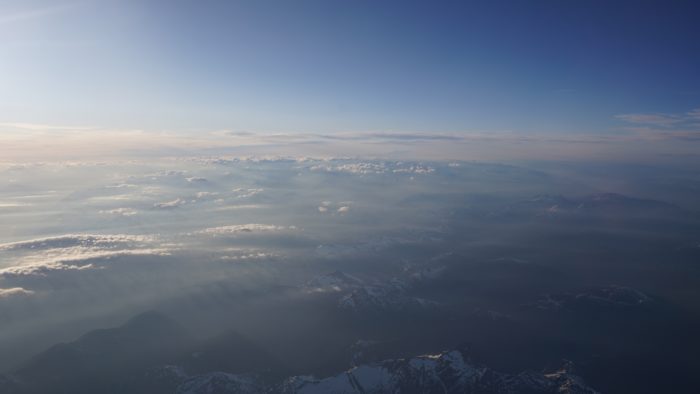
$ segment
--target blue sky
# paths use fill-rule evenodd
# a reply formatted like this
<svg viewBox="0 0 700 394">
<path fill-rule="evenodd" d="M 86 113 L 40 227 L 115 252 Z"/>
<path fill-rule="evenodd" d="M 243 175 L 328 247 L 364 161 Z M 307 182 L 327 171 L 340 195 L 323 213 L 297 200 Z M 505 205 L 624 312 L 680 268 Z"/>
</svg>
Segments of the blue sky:
<svg viewBox="0 0 700 394">
<path fill-rule="evenodd" d="M 341 132 L 346 131 L 562 133 L 567 135 L 583 133 L 614 134 L 629 126 L 658 127 L 655 116 L 683 118 L 679 124 L 695 126 L 691 112 L 700 106 L 700 27 L 697 7 L 690 2 L 524 1 L 445 2 L 371 1 L 97 1 L 57 2 L 5 1 L 0 4 L 0 121 L 43 124 L 157 130 L 229 130 L 261 132 Z"/>
</svg>

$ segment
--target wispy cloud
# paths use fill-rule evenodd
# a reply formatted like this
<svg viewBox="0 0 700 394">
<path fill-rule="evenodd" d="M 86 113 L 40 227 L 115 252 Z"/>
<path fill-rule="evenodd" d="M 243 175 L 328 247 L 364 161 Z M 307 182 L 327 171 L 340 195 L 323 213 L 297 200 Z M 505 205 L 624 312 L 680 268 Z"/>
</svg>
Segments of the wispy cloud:
<svg viewBox="0 0 700 394">
<path fill-rule="evenodd" d="M 62 4 L 54 4 L 50 6 L 39 7 L 21 10 L 13 12 L 9 12 L 1 16 L 0 17 L 0 26 L 7 24 L 20 23 L 26 21 L 33 20 L 49 16 L 75 6 L 78 3 L 64 3 Z"/>
<path fill-rule="evenodd" d="M 170 255 L 171 249 L 158 244 L 154 236 L 118 234 L 114 235 L 79 234 L 69 234 L 60 236 L 50 237 L 0 244 L 0 258 L 7 258 L 13 265 L 0 268 L 0 278 L 7 278 L 30 275 L 38 275 L 43 276 L 54 271 L 69 271 L 101 268 L 101 264 L 120 257 L 139 256 L 165 256 Z"/>
<path fill-rule="evenodd" d="M 649 153 L 658 150 L 658 146 L 649 144 L 662 140 L 670 143 L 662 153 L 687 153 L 691 148 L 682 143 L 700 140 L 700 108 L 681 113 L 633 113 L 616 115 L 615 119 L 625 123 L 616 133 L 602 132 L 577 133 L 493 131 L 466 131 L 444 132 L 418 131 L 405 132 L 383 131 L 369 131 L 326 133 L 231 132 L 223 130 L 182 133 L 158 131 L 108 129 L 85 126 L 46 125 L 35 123 L 0 123 L 0 159 L 13 163 L 34 162 L 52 162 L 76 158 L 85 161 L 98 159 L 102 161 L 162 157 L 219 157 L 223 155 L 263 157 L 267 155 L 295 157 L 346 157 L 412 160 L 485 160 L 492 161 L 515 160 L 570 160 L 608 157 L 614 160 L 625 158 L 647 160 Z M 191 178 L 193 184 L 201 179 Z"/>
<path fill-rule="evenodd" d="M 636 138 L 651 141 L 667 140 L 690 141 L 700 141 L 700 108 L 696 108 L 684 113 L 671 114 L 667 113 L 649 113 L 625 114 L 617 115 L 616 118 L 630 124 L 625 130 L 632 133 Z"/>
<path fill-rule="evenodd" d="M 687 114 L 691 119 L 700 121 L 700 108 L 696 108 L 688 112 Z"/>
<path fill-rule="evenodd" d="M 176 198 L 176 199 L 169 201 L 157 203 L 153 205 L 154 208 L 161 209 L 173 209 L 181 206 L 187 204 L 187 200 L 180 198 Z"/>
<path fill-rule="evenodd" d="M 630 123 L 668 127 L 675 125 L 684 121 L 683 116 L 664 114 L 642 114 L 638 113 L 636 114 L 621 114 L 616 116 L 616 118 L 624 121 Z"/>
<path fill-rule="evenodd" d="M 123 245 L 126 246 L 146 243 L 152 241 L 154 237 L 139 235 L 122 235 L 124 234 L 112 235 L 80 234 L 68 234 L 59 236 L 34 239 L 30 240 L 0 244 L 0 251 L 25 250 L 35 250 L 57 248 L 63 248 L 79 246 L 86 247 L 93 247 L 95 246 L 107 248 L 112 248 Z"/>
<path fill-rule="evenodd" d="M 249 224 L 242 224 L 207 228 L 198 232 L 201 234 L 220 235 L 227 234 L 237 234 L 269 232 L 273 232 L 289 230 L 296 230 L 296 226 L 286 226 L 253 223 Z"/>
<path fill-rule="evenodd" d="M 28 290 L 21 287 L 14 287 L 12 288 L 0 288 L 0 299 L 5 298 L 16 296 L 23 296 L 30 295 L 34 294 L 34 291 Z"/>
<path fill-rule="evenodd" d="M 99 211 L 102 215 L 103 214 L 122 216 L 134 216 L 138 214 L 138 211 L 134 209 L 130 208 L 126 208 L 122 207 L 124 208 L 119 208 L 107 210 L 101 210 Z"/>
<path fill-rule="evenodd" d="M 31 131 L 78 131 L 97 130 L 97 127 L 81 126 L 53 125 L 47 124 L 30 123 L 14 122 L 0 122 L 0 127 L 7 128 Z"/>
<path fill-rule="evenodd" d="M 616 115 L 615 118 L 631 124 L 653 127 L 681 127 L 700 120 L 700 108 L 696 108 L 684 113 L 678 113 L 674 114 L 668 113 L 637 113 Z"/>
</svg>

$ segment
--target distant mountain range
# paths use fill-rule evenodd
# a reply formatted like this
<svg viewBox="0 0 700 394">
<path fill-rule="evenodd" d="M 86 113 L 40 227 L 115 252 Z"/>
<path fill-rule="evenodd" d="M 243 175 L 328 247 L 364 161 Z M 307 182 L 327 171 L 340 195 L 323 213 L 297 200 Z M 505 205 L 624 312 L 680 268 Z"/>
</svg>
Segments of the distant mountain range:
<svg viewBox="0 0 700 394">
<path fill-rule="evenodd" d="M 345 310 L 357 312 L 376 312 L 428 308 L 436 306 L 435 302 L 412 296 L 408 294 L 409 282 L 395 278 L 385 282 L 375 281 L 367 282 L 341 271 L 336 271 L 331 273 L 318 276 L 305 284 L 302 289 L 308 293 L 323 293 L 338 294 L 339 298 L 337 302 L 338 307 Z"/>
<path fill-rule="evenodd" d="M 470 393 L 497 394 L 504 393 L 543 394 L 547 393 L 574 394 L 592 394 L 597 393 L 569 370 L 570 366 L 566 364 L 562 369 L 548 373 L 524 372 L 515 375 L 498 372 L 472 362 L 460 351 L 455 350 L 433 355 L 427 355 L 404 359 L 387 360 L 376 363 L 360 365 L 340 374 L 323 379 L 317 379 L 307 376 L 297 376 L 286 379 L 282 384 L 267 386 L 252 376 L 245 376 L 216 372 L 187 378 L 177 389 L 176 394 L 252 393 L 299 394 L 367 394 L 400 393 Z"/>
<path fill-rule="evenodd" d="M 592 393 L 596 392 L 572 372 L 570 365 L 550 373 L 524 372 L 517 374 L 501 373 L 471 361 L 464 351 L 455 350 L 429 355 L 360 364 L 345 372 L 322 379 L 306 376 L 285 376 L 284 370 L 276 360 L 256 345 L 232 333 L 202 343 L 194 340 L 175 322 L 157 312 L 149 312 L 135 317 L 121 327 L 91 331 L 74 342 L 57 345 L 34 357 L 11 376 L 0 377 L 0 392 L 9 394 L 42 393 L 105 393 L 250 394 L 377 393 Z"/>
<path fill-rule="evenodd" d="M 676 215 L 682 212 L 681 208 L 675 205 L 656 200 L 635 198 L 615 193 L 600 193 L 577 198 L 569 198 L 559 195 L 538 195 L 530 199 L 511 204 L 505 211 L 513 214 L 530 212 L 539 215 L 576 214 L 621 216 L 629 216 Z"/>
</svg>

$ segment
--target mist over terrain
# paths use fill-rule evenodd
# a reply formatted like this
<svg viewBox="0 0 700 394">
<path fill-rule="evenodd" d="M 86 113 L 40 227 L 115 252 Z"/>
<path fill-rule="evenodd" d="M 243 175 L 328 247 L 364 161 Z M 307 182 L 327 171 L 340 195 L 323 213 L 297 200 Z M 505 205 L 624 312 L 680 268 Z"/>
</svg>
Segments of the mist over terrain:
<svg viewBox="0 0 700 394">
<path fill-rule="evenodd" d="M 434 377 L 422 366 L 424 391 L 431 392 L 430 381 L 444 381 L 446 364 L 454 369 L 456 389 L 503 393 L 505 385 L 516 391 L 553 392 L 578 381 L 581 390 L 658 392 L 672 380 L 677 392 L 692 392 L 697 366 L 700 268 L 700 218 L 697 194 L 700 178 L 697 172 L 667 167 L 596 166 L 571 163 L 500 163 L 456 161 L 405 161 L 343 158 L 196 156 L 153 161 L 9 163 L 0 169 L 0 325 L 0 365 L 4 374 L 2 392 L 336 392 L 398 389 L 417 368 L 382 361 L 431 355 L 423 361 L 437 364 Z M 344 388 L 344 371 L 354 367 L 353 385 Z M 385 378 L 360 375 L 366 369 Z"/>
</svg>

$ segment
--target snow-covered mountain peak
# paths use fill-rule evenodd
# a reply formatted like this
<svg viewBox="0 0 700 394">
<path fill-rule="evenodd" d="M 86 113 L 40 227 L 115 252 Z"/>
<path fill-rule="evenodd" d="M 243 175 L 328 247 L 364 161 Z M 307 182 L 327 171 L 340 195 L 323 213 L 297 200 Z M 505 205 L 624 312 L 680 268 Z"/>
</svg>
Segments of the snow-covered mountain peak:
<svg viewBox="0 0 700 394">
<path fill-rule="evenodd" d="M 347 291 L 362 285 L 363 281 L 358 278 L 339 270 L 326 274 L 317 276 L 304 285 L 304 289 L 309 292 L 338 292 Z"/>
</svg>

